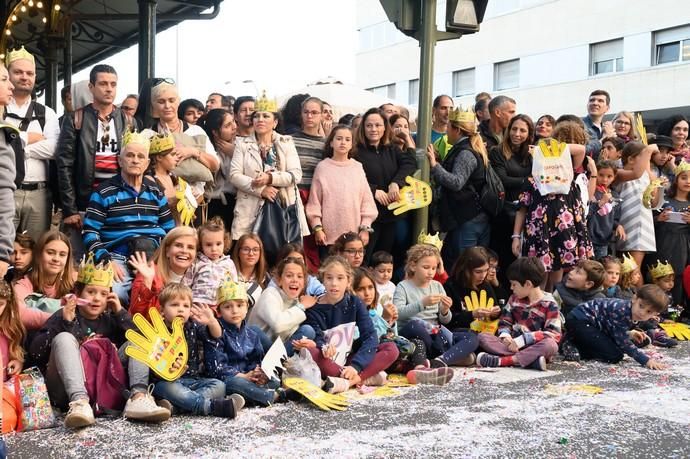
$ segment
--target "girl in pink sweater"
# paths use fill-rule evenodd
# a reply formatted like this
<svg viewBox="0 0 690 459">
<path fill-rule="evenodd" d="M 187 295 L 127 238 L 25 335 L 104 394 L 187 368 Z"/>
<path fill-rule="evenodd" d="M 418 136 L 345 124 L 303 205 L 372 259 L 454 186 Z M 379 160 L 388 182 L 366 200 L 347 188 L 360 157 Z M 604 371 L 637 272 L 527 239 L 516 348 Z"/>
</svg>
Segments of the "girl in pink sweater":
<svg viewBox="0 0 690 459">
<path fill-rule="evenodd" d="M 326 248 L 332 245 L 341 234 L 353 231 L 358 232 L 365 245 L 368 241 L 370 228 L 378 213 L 373 196 L 361 163 L 351 159 L 352 149 L 352 130 L 344 125 L 338 125 L 331 132 L 326 141 L 323 160 L 316 166 L 308 201 L 305 209 L 308 221 L 313 231 L 317 245 Z"/>
</svg>

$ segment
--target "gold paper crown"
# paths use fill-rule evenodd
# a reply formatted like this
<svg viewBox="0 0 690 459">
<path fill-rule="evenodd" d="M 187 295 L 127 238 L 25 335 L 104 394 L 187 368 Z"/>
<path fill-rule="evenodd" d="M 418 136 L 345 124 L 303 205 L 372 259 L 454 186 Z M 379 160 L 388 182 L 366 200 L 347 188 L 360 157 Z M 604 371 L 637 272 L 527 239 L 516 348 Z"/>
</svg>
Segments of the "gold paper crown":
<svg viewBox="0 0 690 459">
<path fill-rule="evenodd" d="M 681 173 L 690 171 L 690 163 L 684 160 L 681 160 L 679 164 L 674 168 L 674 174 L 676 177 L 681 174 Z"/>
<path fill-rule="evenodd" d="M 637 269 L 638 269 L 638 266 L 634 259 L 630 256 L 626 256 L 624 253 L 622 256 L 621 270 L 621 274 L 626 274 L 632 272 Z"/>
<path fill-rule="evenodd" d="M 265 89 L 262 93 L 261 97 L 258 98 L 255 103 L 255 111 L 260 112 L 270 112 L 274 113 L 278 112 L 277 103 L 275 99 L 268 100 Z"/>
<path fill-rule="evenodd" d="M 35 64 L 35 60 L 34 56 L 30 53 L 23 46 L 17 50 L 13 50 L 8 53 L 6 61 L 6 65 L 9 66 L 13 62 L 17 60 L 24 59 L 28 60 L 34 64 Z"/>
<path fill-rule="evenodd" d="M 476 117 L 474 112 L 472 108 L 468 106 L 467 110 L 463 110 L 461 105 L 459 106 L 449 112 L 449 121 L 462 122 L 472 122 L 476 121 Z"/>
<path fill-rule="evenodd" d="M 171 132 L 167 134 L 160 134 L 153 136 L 150 140 L 149 155 L 159 154 L 175 148 L 175 139 Z"/>
<path fill-rule="evenodd" d="M 649 268 L 649 273 L 653 280 L 656 280 L 670 275 L 674 275 L 674 271 L 672 266 L 668 262 L 662 263 L 659 259 L 655 265 Z"/>
<path fill-rule="evenodd" d="M 434 234 L 428 234 L 421 232 L 418 237 L 417 242 L 421 244 L 428 244 L 436 247 L 440 252 L 443 246 L 443 242 L 440 238 L 438 232 Z"/>
<path fill-rule="evenodd" d="M 130 144 L 137 144 L 145 147 L 147 151 L 150 149 L 150 141 L 152 130 L 145 130 L 140 132 L 132 131 L 128 131 L 123 135 L 122 144 L 122 148 L 124 148 Z"/>
<path fill-rule="evenodd" d="M 93 285 L 108 288 L 112 287 L 114 276 L 114 272 L 110 262 L 106 263 L 99 263 L 97 266 L 94 262 L 94 256 L 91 252 L 85 260 L 83 259 L 79 267 L 79 271 L 77 281 L 85 285 Z"/>
<path fill-rule="evenodd" d="M 225 276 L 218 289 L 217 296 L 217 301 L 219 305 L 227 301 L 234 300 L 242 300 L 247 301 L 248 297 L 247 292 L 244 286 L 235 282 L 229 272 L 226 272 Z"/>
</svg>

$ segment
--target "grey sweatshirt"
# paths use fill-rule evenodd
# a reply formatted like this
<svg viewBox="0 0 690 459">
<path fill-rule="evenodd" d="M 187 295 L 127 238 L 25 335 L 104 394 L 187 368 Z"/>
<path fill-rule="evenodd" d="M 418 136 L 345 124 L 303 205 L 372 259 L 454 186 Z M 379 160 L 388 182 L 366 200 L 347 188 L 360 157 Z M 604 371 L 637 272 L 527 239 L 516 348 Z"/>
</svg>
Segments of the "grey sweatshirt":
<svg viewBox="0 0 690 459">
<path fill-rule="evenodd" d="M 10 263 L 10 256 L 13 252 L 13 246 L 15 235 L 15 228 L 13 220 L 15 212 L 15 207 L 14 194 L 16 187 L 14 182 L 16 170 L 14 151 L 7 141 L 5 135 L 0 134 L 0 260 Z M 13 128 L 3 126 L 4 130 Z"/>
</svg>

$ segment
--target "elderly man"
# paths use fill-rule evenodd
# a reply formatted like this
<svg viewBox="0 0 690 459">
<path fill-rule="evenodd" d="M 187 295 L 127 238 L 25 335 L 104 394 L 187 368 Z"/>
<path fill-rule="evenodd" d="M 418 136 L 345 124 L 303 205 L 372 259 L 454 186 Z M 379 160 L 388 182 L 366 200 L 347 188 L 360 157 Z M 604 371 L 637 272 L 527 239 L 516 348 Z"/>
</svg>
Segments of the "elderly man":
<svg viewBox="0 0 690 459">
<path fill-rule="evenodd" d="M 15 211 L 14 224 L 18 232 L 26 231 L 35 241 L 50 228 L 53 202 L 48 181 L 49 161 L 53 159 L 60 131 L 58 116 L 51 108 L 32 100 L 32 93 L 35 86 L 36 70 L 34 57 L 23 48 L 9 52 L 7 60 L 10 81 L 14 87 L 12 100 L 6 108 L 5 122 L 18 128 L 24 146 L 24 163 L 25 175 L 22 183 L 18 183 L 15 195 Z"/>
<path fill-rule="evenodd" d="M 117 293 L 123 303 L 127 305 L 132 277 L 127 265 L 128 258 L 135 252 L 146 252 L 149 258 L 167 232 L 174 228 L 175 224 L 166 197 L 153 180 L 143 177 L 149 165 L 150 130 L 144 133 L 126 133 L 123 139 L 123 146 L 117 158 L 121 173 L 103 182 L 92 195 L 85 214 L 83 239 L 87 252 L 94 254 L 96 262 L 113 261 L 116 281 L 112 290 Z"/>
</svg>

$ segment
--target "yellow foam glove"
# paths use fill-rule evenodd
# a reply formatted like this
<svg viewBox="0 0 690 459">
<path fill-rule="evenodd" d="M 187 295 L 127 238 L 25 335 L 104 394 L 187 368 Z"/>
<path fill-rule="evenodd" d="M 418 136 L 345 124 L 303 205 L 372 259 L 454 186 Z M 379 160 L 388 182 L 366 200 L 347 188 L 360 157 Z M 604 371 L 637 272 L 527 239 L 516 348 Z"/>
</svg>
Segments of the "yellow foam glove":
<svg viewBox="0 0 690 459">
<path fill-rule="evenodd" d="M 679 340 L 690 340 L 690 328 L 687 324 L 674 322 L 664 323 L 663 322 L 658 324 L 669 336 L 675 338 Z"/>
<path fill-rule="evenodd" d="M 659 188 L 663 187 L 666 181 L 662 178 L 658 178 L 653 180 L 652 180 L 643 193 L 643 205 L 648 209 L 652 209 L 652 201 L 654 196 L 654 192 Z M 663 203 L 663 199 L 659 200 L 660 205 L 653 209 L 655 210 L 659 209 L 661 204 Z"/>
<path fill-rule="evenodd" d="M 302 395 L 319 408 L 326 411 L 334 410 L 343 411 L 349 406 L 349 402 L 341 395 L 330 394 L 322 390 L 318 387 L 301 378 L 288 377 L 283 379 L 283 385 L 287 388 L 294 390 Z"/>
<path fill-rule="evenodd" d="M 432 200 L 432 188 L 425 182 L 407 175 L 405 180 L 408 185 L 403 187 L 400 191 L 400 195 L 399 200 L 388 205 L 388 209 L 393 211 L 393 215 L 399 215 L 410 210 L 423 208 L 429 205 Z"/>
<path fill-rule="evenodd" d="M 189 226 L 194 218 L 195 213 L 198 206 L 198 202 L 193 194 L 192 189 L 186 181 L 181 178 L 178 178 L 178 186 L 175 195 L 178 200 L 176 208 L 180 216 L 180 220 L 183 225 Z"/>
<path fill-rule="evenodd" d="M 134 314 L 133 321 L 141 333 L 131 329 L 126 331 L 126 338 L 132 343 L 124 350 L 128 356 L 142 362 L 162 378 L 169 381 L 173 381 L 179 378 L 186 370 L 188 355 L 188 349 L 183 328 L 184 323 L 181 318 L 175 318 L 172 324 L 172 334 L 167 327 L 157 309 L 149 309 L 149 315 L 151 319 L 151 324 L 140 313 Z"/>
<path fill-rule="evenodd" d="M 475 291 L 472 291 L 470 296 L 464 296 L 464 302 L 467 310 L 472 311 L 480 309 L 489 309 L 493 308 L 494 304 L 493 298 L 487 298 L 487 292 L 481 289 L 479 297 Z M 498 319 L 493 320 L 485 319 L 475 319 L 470 325 L 470 329 L 479 333 L 486 333 L 495 334 L 498 328 Z"/>
</svg>

